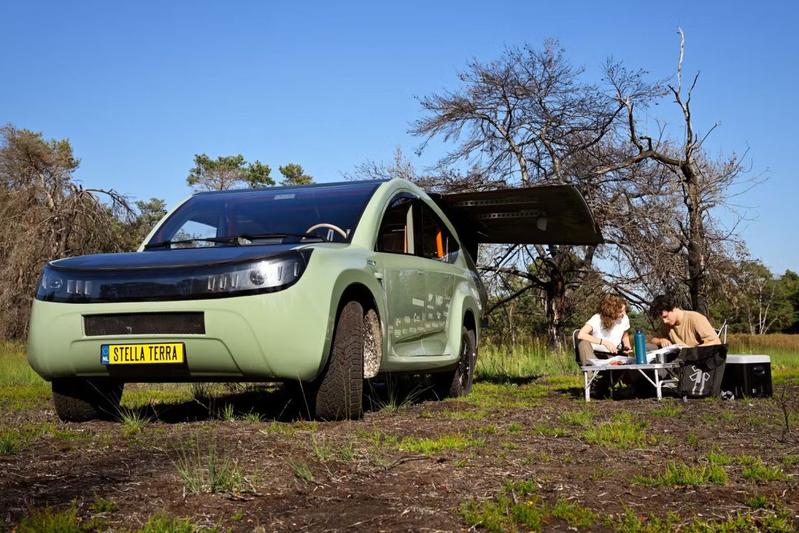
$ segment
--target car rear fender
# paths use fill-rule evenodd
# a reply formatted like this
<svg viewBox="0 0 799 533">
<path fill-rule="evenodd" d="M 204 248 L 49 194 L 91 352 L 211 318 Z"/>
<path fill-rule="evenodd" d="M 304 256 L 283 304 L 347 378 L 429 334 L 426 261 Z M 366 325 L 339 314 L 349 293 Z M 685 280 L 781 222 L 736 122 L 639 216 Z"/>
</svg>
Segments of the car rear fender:
<svg viewBox="0 0 799 533">
<path fill-rule="evenodd" d="M 454 293 L 453 304 L 451 312 L 452 319 L 449 322 L 448 342 L 447 353 L 452 354 L 456 359 L 459 354 L 462 334 L 462 328 L 465 324 L 469 328 L 474 329 L 476 342 L 480 337 L 480 321 L 481 313 L 480 296 L 473 284 L 464 279 L 457 283 Z M 470 313 L 471 317 L 467 318 Z"/>
</svg>

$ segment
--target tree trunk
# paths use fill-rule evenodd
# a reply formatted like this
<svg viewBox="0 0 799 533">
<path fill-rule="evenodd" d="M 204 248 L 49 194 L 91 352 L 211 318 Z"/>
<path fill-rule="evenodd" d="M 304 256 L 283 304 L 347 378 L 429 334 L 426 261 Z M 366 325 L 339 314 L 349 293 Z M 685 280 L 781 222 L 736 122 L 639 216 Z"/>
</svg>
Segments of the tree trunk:
<svg viewBox="0 0 799 533">
<path fill-rule="evenodd" d="M 562 323 L 566 299 L 566 283 L 562 272 L 558 269 L 553 268 L 550 273 L 550 282 L 545 286 L 546 307 L 547 329 L 547 339 L 549 347 L 556 350 L 561 350 L 563 344 L 562 335 Z"/>
<path fill-rule="evenodd" d="M 701 202 L 699 186 L 694 168 L 690 162 L 686 162 L 681 168 L 684 178 L 685 196 L 688 213 L 688 235 L 687 250 L 688 272 L 688 285 L 692 309 L 707 316 L 708 311 L 705 296 L 705 233 L 700 206 Z"/>
</svg>

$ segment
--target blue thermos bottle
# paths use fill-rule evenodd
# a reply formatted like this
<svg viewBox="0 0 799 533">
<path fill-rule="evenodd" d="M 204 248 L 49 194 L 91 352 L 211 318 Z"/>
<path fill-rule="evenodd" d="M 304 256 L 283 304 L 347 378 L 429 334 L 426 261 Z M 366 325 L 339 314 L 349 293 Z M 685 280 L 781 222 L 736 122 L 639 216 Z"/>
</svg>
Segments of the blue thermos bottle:
<svg viewBox="0 0 799 533">
<path fill-rule="evenodd" d="M 645 335 L 640 329 L 635 331 L 634 338 L 634 347 L 636 364 L 646 364 L 647 362 L 646 352 Z"/>
</svg>

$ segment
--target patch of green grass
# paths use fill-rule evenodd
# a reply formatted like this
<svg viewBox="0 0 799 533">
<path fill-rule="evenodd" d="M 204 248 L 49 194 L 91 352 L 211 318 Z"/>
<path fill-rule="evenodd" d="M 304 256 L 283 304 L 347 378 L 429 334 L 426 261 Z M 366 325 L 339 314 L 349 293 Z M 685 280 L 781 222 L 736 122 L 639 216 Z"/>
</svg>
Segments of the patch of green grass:
<svg viewBox="0 0 799 533">
<path fill-rule="evenodd" d="M 18 453 L 22 449 L 25 444 L 24 440 L 21 434 L 16 430 L 2 429 L 0 432 L 0 455 L 10 455 Z"/>
<path fill-rule="evenodd" d="M 225 403 L 222 408 L 218 410 L 216 418 L 229 422 L 232 422 L 236 420 L 234 405 L 231 403 Z"/>
<path fill-rule="evenodd" d="M 352 462 L 355 458 L 355 450 L 353 442 L 349 442 L 343 445 L 342 445 L 336 449 L 336 457 L 340 460 L 346 462 Z"/>
<path fill-rule="evenodd" d="M 244 414 L 242 418 L 244 421 L 256 423 L 255 422 L 263 422 L 263 415 L 251 410 Z"/>
<path fill-rule="evenodd" d="M 762 462 L 762 458 L 754 456 L 742 454 L 736 457 L 736 462 L 740 465 L 745 466 L 749 466 L 757 464 Z"/>
<path fill-rule="evenodd" d="M 23 385 L 48 385 L 31 367 L 27 361 L 24 344 L 17 342 L 0 341 L 0 387 L 13 387 Z"/>
<path fill-rule="evenodd" d="M 503 506 L 496 502 L 490 501 L 479 502 L 474 499 L 461 505 L 460 511 L 461 515 L 470 528 L 480 527 L 492 532 L 501 533 L 515 529 L 514 524 L 515 520 L 509 515 L 507 509 Z M 536 529 L 541 529 L 539 524 Z"/>
<path fill-rule="evenodd" d="M 670 403 L 662 402 L 664 403 L 657 408 L 652 410 L 651 413 L 652 416 L 661 417 L 674 417 L 678 416 L 683 413 L 683 408 L 679 404 L 675 403 Z"/>
<path fill-rule="evenodd" d="M 106 498 L 98 497 L 90 506 L 90 510 L 94 513 L 107 513 L 114 512 L 118 509 L 118 505 L 115 501 Z"/>
<path fill-rule="evenodd" d="M 66 430 L 59 430 L 55 423 L 49 422 L 34 422 L 32 423 L 25 423 L 12 427 L 8 427 L 0 428 L 0 455 L 9 455 L 18 453 L 35 440 L 45 435 L 51 435 L 55 438 L 62 440 L 70 440 L 75 438 L 80 435 L 74 432 Z"/>
<path fill-rule="evenodd" d="M 258 431 L 265 435 L 275 434 L 288 435 L 290 436 L 295 434 L 298 430 L 290 424 L 272 421 L 264 425 L 264 427 Z"/>
<path fill-rule="evenodd" d="M 333 449 L 327 445 L 316 435 L 312 433 L 311 438 L 311 446 L 313 454 L 318 460 L 322 462 L 326 462 L 332 458 L 334 454 Z"/>
<path fill-rule="evenodd" d="M 187 384 L 151 384 L 131 386 L 126 386 L 121 403 L 122 407 L 131 410 L 160 405 L 167 405 L 178 404 L 188 402 L 194 399 L 192 391 L 191 385 Z"/>
<path fill-rule="evenodd" d="M 42 381 L 36 384 L 4 385 L 0 385 L 0 405 L 2 405 L 4 410 L 9 412 L 29 409 L 49 400 L 51 396 L 51 389 L 49 383 Z"/>
<path fill-rule="evenodd" d="M 547 424 L 539 424 L 531 428 L 533 432 L 541 436 L 548 437 L 553 437 L 557 438 L 564 437 L 569 435 L 569 431 L 565 428 L 554 426 Z"/>
<path fill-rule="evenodd" d="M 574 362 L 574 356 L 570 349 L 560 352 L 551 350 L 544 338 L 532 338 L 514 346 L 500 345 L 490 342 L 482 342 L 475 372 L 475 376 L 478 381 L 486 381 L 499 382 L 512 380 L 516 378 L 545 375 L 550 376 L 577 375 L 579 369 Z"/>
<path fill-rule="evenodd" d="M 625 512 L 615 517 L 609 517 L 604 520 L 604 526 L 620 533 L 659 533 L 667 531 L 678 531 L 688 533 L 722 533 L 755 532 L 765 531 L 777 533 L 786 533 L 795 531 L 791 512 L 784 509 L 774 511 L 759 509 L 755 512 L 736 513 L 722 519 L 682 518 L 671 512 L 665 517 L 660 517 L 650 514 L 639 515 L 629 508 Z"/>
<path fill-rule="evenodd" d="M 299 480 L 305 483 L 312 482 L 314 478 L 313 474 L 310 468 L 306 463 L 302 462 L 297 462 L 289 461 L 288 464 L 294 476 Z"/>
<path fill-rule="evenodd" d="M 635 421 L 630 413 L 619 413 L 610 420 L 586 429 L 583 435 L 587 442 L 594 444 L 622 449 L 627 449 L 635 447 L 642 447 L 655 443 L 655 437 L 647 433 L 647 423 L 640 421 Z"/>
<path fill-rule="evenodd" d="M 20 520 L 14 531 L 18 533 L 78 533 L 96 530 L 97 525 L 93 520 L 83 524 L 77 517 L 77 509 L 74 505 L 61 511 L 48 507 L 32 510 L 29 515 Z"/>
<path fill-rule="evenodd" d="M 136 533 L 209 533 L 218 532 L 219 528 L 203 528 L 196 525 L 188 518 L 171 517 L 163 514 L 159 514 L 150 517 L 143 527 Z"/>
<path fill-rule="evenodd" d="M 736 462 L 735 458 L 729 455 L 715 452 L 710 452 L 707 456 L 708 463 L 712 465 L 725 466 L 731 465 Z"/>
<path fill-rule="evenodd" d="M 507 432 L 511 434 L 516 434 L 521 433 L 521 432 L 523 428 L 521 424 L 516 422 L 511 422 L 506 428 Z"/>
<path fill-rule="evenodd" d="M 592 426 L 593 424 L 594 415 L 592 411 L 588 409 L 582 409 L 577 411 L 568 411 L 560 415 L 560 420 L 567 424 L 584 428 Z"/>
<path fill-rule="evenodd" d="M 314 432 L 318 431 L 319 427 L 319 422 L 315 421 L 300 420 L 295 422 L 291 423 L 292 428 L 296 431 L 305 431 Z"/>
<path fill-rule="evenodd" d="M 724 468 L 718 465 L 713 464 L 692 466 L 682 463 L 668 463 L 664 472 L 654 477 L 637 476 L 634 480 L 637 483 L 650 486 L 662 486 L 666 487 L 683 486 L 726 485 L 729 481 L 728 475 Z"/>
<path fill-rule="evenodd" d="M 146 425 L 150 423 L 152 419 L 141 412 L 142 411 L 120 407 L 119 417 L 122 427 L 123 435 L 130 436 L 141 433 Z"/>
<path fill-rule="evenodd" d="M 594 526 L 598 517 L 596 513 L 574 501 L 559 499 L 552 505 L 547 504 L 538 493 L 538 484 L 533 481 L 507 482 L 500 493 L 493 499 L 488 501 L 471 500 L 461 505 L 460 511 L 463 518 L 471 528 L 480 527 L 494 532 L 517 531 L 539 531 L 554 520 L 560 520 L 566 523 L 569 529 L 586 529 Z"/>
<path fill-rule="evenodd" d="M 490 531 L 497 532 L 514 531 L 516 524 L 523 526 L 527 530 L 540 530 L 547 514 L 541 498 L 535 494 L 539 488 L 534 481 L 506 482 L 500 494 L 493 501 L 482 501 L 472 500 L 463 504 L 460 510 L 462 516 L 470 527 L 480 526 Z"/>
<path fill-rule="evenodd" d="M 424 437 L 420 438 L 411 436 L 402 438 L 396 447 L 401 451 L 412 453 L 417 453 L 426 455 L 438 453 L 449 450 L 460 451 L 472 446 L 482 446 L 485 442 L 481 439 L 475 439 L 459 434 L 450 434 L 437 437 Z"/>
<path fill-rule="evenodd" d="M 482 409 L 514 409 L 534 407 L 537 403 L 528 396 L 517 394 L 519 387 L 515 385 L 504 385 L 489 383 L 476 383 L 470 395 L 464 398 L 458 400 Z"/>
<path fill-rule="evenodd" d="M 793 466 L 799 464 L 799 455 L 787 455 L 783 457 L 782 462 L 785 466 Z"/>
<path fill-rule="evenodd" d="M 500 433 L 500 427 L 495 424 L 487 424 L 477 428 L 476 432 L 482 435 L 495 435 Z"/>
<path fill-rule="evenodd" d="M 557 518 L 566 522 L 569 528 L 583 529 L 587 529 L 592 527 L 596 521 L 597 515 L 591 510 L 577 503 L 568 501 L 560 498 L 552 507 L 551 513 L 553 517 Z"/>
<path fill-rule="evenodd" d="M 240 492 L 246 487 L 246 481 L 239 469 L 236 461 L 228 458 L 221 457 L 213 443 L 203 452 L 198 439 L 194 444 L 179 449 L 175 466 L 186 491 L 194 494 L 199 493 Z"/>
<path fill-rule="evenodd" d="M 707 520 L 701 519 L 695 520 L 688 524 L 684 531 L 691 533 L 715 533 L 752 532 L 766 531 L 773 533 L 782 532 L 786 533 L 796 531 L 790 514 L 782 512 L 750 513 L 742 513 L 738 512 L 721 520 Z"/>
<path fill-rule="evenodd" d="M 747 500 L 746 503 L 747 506 L 754 509 L 762 509 L 768 507 L 768 498 L 764 495 L 755 495 Z"/>
<path fill-rule="evenodd" d="M 668 513 L 666 517 L 659 517 L 655 515 L 640 515 L 628 507 L 624 512 L 615 517 L 606 519 L 605 526 L 619 533 L 660 533 L 670 531 L 676 531 L 681 521 L 677 515 L 672 512 Z"/>
<path fill-rule="evenodd" d="M 764 464 L 761 459 L 758 461 L 742 469 L 742 476 L 748 480 L 757 482 L 784 481 L 788 479 L 788 477 L 779 466 L 769 466 Z"/>
</svg>

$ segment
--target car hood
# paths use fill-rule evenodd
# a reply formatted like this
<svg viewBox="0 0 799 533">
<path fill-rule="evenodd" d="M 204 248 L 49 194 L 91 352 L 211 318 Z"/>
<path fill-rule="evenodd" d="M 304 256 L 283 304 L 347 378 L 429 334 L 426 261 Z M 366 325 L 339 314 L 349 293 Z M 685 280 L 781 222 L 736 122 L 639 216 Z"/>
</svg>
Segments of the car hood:
<svg viewBox="0 0 799 533">
<path fill-rule="evenodd" d="M 49 263 L 51 268 L 61 271 L 95 272 L 165 270 L 199 267 L 209 267 L 257 261 L 280 255 L 292 250 L 306 247 L 292 243 L 285 244 L 230 246 L 214 246 L 208 247 L 159 250 L 147 250 L 139 252 L 99 254 L 80 256 L 56 260 Z"/>
</svg>

